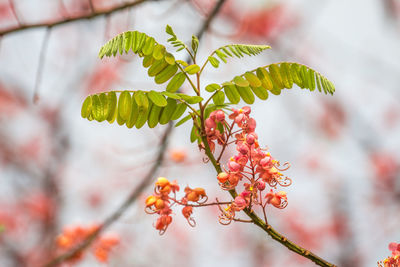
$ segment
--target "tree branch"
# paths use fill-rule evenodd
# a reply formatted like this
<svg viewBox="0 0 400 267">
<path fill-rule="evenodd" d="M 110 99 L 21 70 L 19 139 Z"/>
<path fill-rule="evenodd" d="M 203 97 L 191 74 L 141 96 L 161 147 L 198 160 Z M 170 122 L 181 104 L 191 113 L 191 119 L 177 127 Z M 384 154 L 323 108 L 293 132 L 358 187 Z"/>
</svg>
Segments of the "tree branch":
<svg viewBox="0 0 400 267">
<path fill-rule="evenodd" d="M 20 25 L 16 27 L 13 27 L 0 31 L 0 36 L 12 33 L 26 30 L 36 28 L 53 27 L 76 21 L 92 19 L 99 16 L 107 15 L 126 9 L 143 3 L 149 1 L 159 1 L 157 0 L 137 0 L 130 3 L 124 3 L 126 4 L 116 6 L 107 10 L 101 11 L 97 11 L 90 14 L 85 15 L 71 18 L 58 20 L 52 22 L 44 23 L 26 24 L 22 25 L 20 22 Z"/>
</svg>

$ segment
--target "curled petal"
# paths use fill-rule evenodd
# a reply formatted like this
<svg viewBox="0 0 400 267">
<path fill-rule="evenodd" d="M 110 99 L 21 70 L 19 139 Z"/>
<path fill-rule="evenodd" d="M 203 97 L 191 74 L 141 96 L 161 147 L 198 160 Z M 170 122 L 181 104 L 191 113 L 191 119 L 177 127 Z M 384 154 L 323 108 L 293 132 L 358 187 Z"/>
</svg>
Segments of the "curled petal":
<svg viewBox="0 0 400 267">
<path fill-rule="evenodd" d="M 195 227 L 196 226 L 196 222 L 193 217 L 188 217 L 187 220 L 188 224 L 192 227 Z"/>
<path fill-rule="evenodd" d="M 202 197 L 196 202 L 199 204 L 203 204 L 207 202 L 208 200 L 208 196 L 206 195 Z"/>
</svg>

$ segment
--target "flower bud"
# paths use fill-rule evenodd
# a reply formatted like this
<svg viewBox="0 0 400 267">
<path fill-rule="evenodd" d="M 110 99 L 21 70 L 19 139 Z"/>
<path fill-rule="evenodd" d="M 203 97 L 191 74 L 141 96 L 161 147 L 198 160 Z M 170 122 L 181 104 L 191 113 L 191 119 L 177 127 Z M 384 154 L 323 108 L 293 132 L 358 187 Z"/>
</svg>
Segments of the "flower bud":
<svg viewBox="0 0 400 267">
<path fill-rule="evenodd" d="M 189 201 L 196 202 L 199 200 L 199 197 L 197 193 L 193 191 L 187 194 L 187 198 Z"/>
<path fill-rule="evenodd" d="M 265 189 L 266 185 L 264 181 L 260 180 L 257 182 L 257 189 L 261 191 L 263 191 Z"/>
<path fill-rule="evenodd" d="M 192 190 L 198 195 L 202 197 L 206 196 L 205 190 L 202 188 L 196 188 Z"/>
<path fill-rule="evenodd" d="M 240 170 L 240 165 L 237 163 L 233 161 L 229 161 L 228 166 L 231 171 L 236 172 Z"/>
<path fill-rule="evenodd" d="M 165 207 L 165 204 L 163 200 L 161 199 L 157 199 L 155 203 L 155 206 L 157 210 L 162 209 Z"/>
<path fill-rule="evenodd" d="M 246 207 L 247 205 L 246 201 L 243 197 L 239 195 L 239 196 L 236 197 L 234 201 L 234 202 L 237 207 L 237 208 L 242 209 Z"/>
<path fill-rule="evenodd" d="M 247 134 L 246 139 L 246 143 L 250 145 L 254 144 L 257 138 L 257 135 L 254 133 L 249 133 L 251 134 Z"/>
<path fill-rule="evenodd" d="M 152 206 L 155 202 L 156 204 L 157 199 L 158 198 L 152 195 L 148 197 L 147 198 L 145 202 L 147 207 L 148 207 Z"/>
<path fill-rule="evenodd" d="M 185 218 L 189 218 L 191 215 L 193 211 L 193 207 L 191 206 L 186 206 L 182 209 L 182 213 Z"/>
<path fill-rule="evenodd" d="M 249 150 L 248 146 L 242 143 L 243 144 L 238 145 L 237 148 L 237 149 L 241 154 L 246 155 L 248 154 Z"/>
<path fill-rule="evenodd" d="M 218 174 L 217 178 L 220 183 L 224 183 L 228 180 L 229 176 L 226 172 L 222 172 Z"/>
<path fill-rule="evenodd" d="M 169 183 L 168 179 L 167 179 L 164 177 L 159 177 L 157 180 L 156 184 L 155 182 L 156 186 L 159 186 L 163 188 L 164 187 L 167 185 L 169 185 Z"/>
<path fill-rule="evenodd" d="M 216 124 L 214 120 L 210 118 L 208 118 L 205 120 L 205 124 L 206 128 L 210 129 L 214 129 L 216 128 Z"/>
<path fill-rule="evenodd" d="M 225 120 L 225 115 L 223 111 L 222 110 L 218 110 L 215 115 L 215 117 L 216 121 L 221 122 Z"/>
</svg>

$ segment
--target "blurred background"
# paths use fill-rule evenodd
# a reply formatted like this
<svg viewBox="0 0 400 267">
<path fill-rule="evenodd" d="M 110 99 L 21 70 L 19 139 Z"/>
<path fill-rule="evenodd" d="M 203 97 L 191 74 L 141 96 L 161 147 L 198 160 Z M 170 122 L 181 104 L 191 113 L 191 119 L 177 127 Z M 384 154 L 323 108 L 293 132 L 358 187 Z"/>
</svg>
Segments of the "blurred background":
<svg viewBox="0 0 400 267">
<path fill-rule="evenodd" d="M 283 211 L 268 207 L 268 220 L 273 227 L 288 238 L 338 266 L 372 266 L 389 255 L 388 244 L 400 240 L 400 0 L 309 1 L 299 0 L 227 0 L 201 39 L 199 59 L 203 60 L 215 49 L 225 44 L 238 43 L 268 44 L 273 48 L 256 57 L 231 60 L 216 70 L 208 66 L 205 71 L 203 85 L 213 82 L 223 82 L 248 70 L 274 62 L 286 61 L 303 63 L 319 71 L 336 85 L 336 93 L 332 96 L 295 88 L 283 91 L 280 96 L 270 95 L 267 101 L 256 100 L 252 113 L 257 122 L 258 139 L 279 161 L 292 163 L 287 175 L 293 179 L 293 184 L 287 189 L 289 205 Z M 146 126 L 139 131 L 114 124 L 90 122 L 79 117 L 81 104 L 88 94 L 111 90 L 141 90 L 162 89 L 148 79 L 139 59 L 132 54 L 100 61 L 97 57 L 98 50 L 106 41 L 122 31 L 138 30 L 154 37 L 172 51 L 165 29 L 166 24 L 171 25 L 181 40 L 188 41 L 200 28 L 217 2 L 213 0 L 148 0 L 129 6 L 130 1 L 78 0 L 0 0 L 0 266 L 40 266 L 59 253 L 55 242 L 66 227 L 87 227 L 98 224 L 115 211 L 144 178 L 154 162 L 165 126 L 150 129 Z M 154 190 L 149 185 L 129 209 L 103 233 L 118 236 L 119 244 L 113 248 L 106 263 L 99 262 L 89 248 L 76 266 L 281 266 L 315 266 L 312 262 L 291 252 L 253 225 L 239 223 L 223 226 L 218 223 L 218 209 L 213 207 L 194 210 L 197 227 L 189 227 L 177 208 L 173 223 L 162 237 L 153 227 L 156 217 L 144 213 L 144 198 Z M 164 162 L 154 178 L 161 175 L 178 182 L 181 186 L 204 187 L 210 197 L 228 201 L 230 196 L 220 190 L 212 167 L 204 163 L 196 145 L 189 141 L 190 122 L 172 130 Z M 179 58 L 185 58 L 184 52 L 174 54 Z"/>
</svg>

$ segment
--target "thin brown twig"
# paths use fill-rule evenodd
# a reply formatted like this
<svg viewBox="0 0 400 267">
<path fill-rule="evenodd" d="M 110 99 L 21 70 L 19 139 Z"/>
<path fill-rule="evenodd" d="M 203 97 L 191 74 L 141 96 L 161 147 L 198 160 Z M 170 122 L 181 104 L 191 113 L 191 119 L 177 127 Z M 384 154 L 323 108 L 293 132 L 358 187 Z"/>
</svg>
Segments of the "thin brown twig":
<svg viewBox="0 0 400 267">
<path fill-rule="evenodd" d="M 53 259 L 43 266 L 45 267 L 56 266 L 61 263 L 73 257 L 78 253 L 82 251 L 88 247 L 97 238 L 99 234 L 107 228 L 114 222 L 119 219 L 128 208 L 134 203 L 137 198 L 145 188 L 149 185 L 155 174 L 161 166 L 164 160 L 165 153 L 167 146 L 170 134 L 173 128 L 173 124 L 169 123 L 162 137 L 161 142 L 156 160 L 141 182 L 131 193 L 128 197 L 117 210 L 113 212 L 110 216 L 106 218 L 100 227 L 90 235 L 81 243 L 77 246 L 63 254 Z"/>
<path fill-rule="evenodd" d="M 45 60 L 45 57 L 48 45 L 49 39 L 51 32 L 51 27 L 50 27 L 46 29 L 46 31 L 41 47 L 39 57 L 39 61 L 36 76 L 34 88 L 33 93 L 33 101 L 35 104 L 38 103 L 39 99 L 39 89 L 42 78 Z"/>
<path fill-rule="evenodd" d="M 11 27 L 7 29 L 0 31 L 0 36 L 29 29 L 38 28 L 49 27 L 53 27 L 76 21 L 92 19 L 96 17 L 110 14 L 129 8 L 143 3 L 149 1 L 158 1 L 156 0 L 138 0 L 136 1 L 116 6 L 107 10 L 102 11 L 98 11 L 88 14 L 76 17 L 65 19 L 56 20 L 52 22 L 41 23 L 27 24 L 20 25 L 16 27 Z"/>
</svg>

